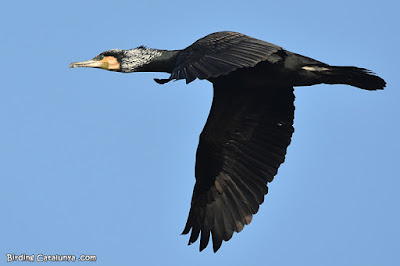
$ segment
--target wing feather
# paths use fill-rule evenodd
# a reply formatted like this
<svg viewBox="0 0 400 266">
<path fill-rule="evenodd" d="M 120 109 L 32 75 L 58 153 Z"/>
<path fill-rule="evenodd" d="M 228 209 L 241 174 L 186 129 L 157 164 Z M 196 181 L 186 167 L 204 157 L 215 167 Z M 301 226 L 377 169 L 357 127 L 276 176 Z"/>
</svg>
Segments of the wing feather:
<svg viewBox="0 0 400 266">
<path fill-rule="evenodd" d="M 224 31 L 208 35 L 194 43 L 180 52 L 175 69 L 172 72 L 169 80 L 176 79 L 185 79 L 188 84 L 196 78 L 203 79 L 209 79 L 225 75 L 239 68 L 252 67 L 260 62 L 268 59 L 268 57 L 282 49 L 282 47 L 235 32 Z M 190 75 L 182 75 L 182 73 L 187 73 L 190 69 Z"/>
<path fill-rule="evenodd" d="M 191 233 L 189 244 L 194 243 L 200 235 L 200 250 L 204 249 L 208 244 L 211 235 L 214 252 L 218 250 L 222 242 L 230 240 L 234 232 L 240 232 L 246 224 L 251 222 L 253 214 L 257 213 L 259 207 L 268 191 L 267 183 L 272 181 L 285 157 L 288 146 L 293 132 L 294 106 L 293 88 L 289 87 L 276 88 L 262 87 L 253 87 L 245 88 L 235 87 L 234 83 L 227 83 L 228 78 L 221 82 L 214 80 L 214 98 L 209 117 L 201 134 L 196 157 L 196 182 L 193 194 L 190 212 L 183 234 Z M 207 68 L 206 64 L 202 64 L 199 68 Z M 199 66 L 193 63 L 194 68 Z"/>
</svg>

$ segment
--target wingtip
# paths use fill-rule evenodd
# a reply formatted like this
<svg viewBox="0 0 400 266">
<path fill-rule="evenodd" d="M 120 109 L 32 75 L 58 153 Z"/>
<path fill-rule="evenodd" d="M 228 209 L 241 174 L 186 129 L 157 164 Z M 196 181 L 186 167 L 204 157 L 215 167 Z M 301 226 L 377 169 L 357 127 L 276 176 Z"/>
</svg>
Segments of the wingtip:
<svg viewBox="0 0 400 266">
<path fill-rule="evenodd" d="M 213 252 L 215 253 L 219 250 L 221 246 L 223 241 L 222 240 L 222 239 L 216 243 L 213 243 Z"/>
<path fill-rule="evenodd" d="M 221 247 L 213 247 L 213 252 L 216 253 L 219 249 Z"/>
</svg>

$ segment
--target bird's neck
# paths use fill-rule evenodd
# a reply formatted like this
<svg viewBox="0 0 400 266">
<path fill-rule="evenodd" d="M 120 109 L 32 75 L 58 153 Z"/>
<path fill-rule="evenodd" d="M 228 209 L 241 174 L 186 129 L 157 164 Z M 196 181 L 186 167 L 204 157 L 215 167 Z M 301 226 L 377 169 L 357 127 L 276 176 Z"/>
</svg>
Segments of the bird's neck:
<svg viewBox="0 0 400 266">
<path fill-rule="evenodd" d="M 146 48 L 142 48 L 142 52 L 145 52 L 144 56 L 141 57 L 146 61 L 141 65 L 139 66 L 133 71 L 138 72 L 164 72 L 171 73 L 176 66 L 176 63 L 180 50 L 162 50 Z M 134 50 L 127 51 L 127 53 L 135 53 Z"/>
</svg>

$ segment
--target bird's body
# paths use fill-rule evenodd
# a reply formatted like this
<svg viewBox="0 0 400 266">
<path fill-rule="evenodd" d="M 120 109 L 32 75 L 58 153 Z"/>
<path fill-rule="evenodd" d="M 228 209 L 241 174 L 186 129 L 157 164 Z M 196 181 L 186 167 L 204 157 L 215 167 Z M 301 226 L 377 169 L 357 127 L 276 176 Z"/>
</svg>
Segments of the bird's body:
<svg viewBox="0 0 400 266">
<path fill-rule="evenodd" d="M 189 243 L 194 243 L 200 235 L 200 250 L 205 249 L 212 235 L 214 251 L 218 250 L 223 240 L 228 241 L 235 232 L 240 232 L 245 224 L 249 224 L 268 191 L 267 183 L 272 181 L 285 157 L 293 133 L 294 105 L 293 86 L 306 86 L 323 83 L 330 84 L 346 84 L 369 90 L 384 89 L 385 81 L 363 68 L 331 66 L 313 59 L 287 51 L 278 46 L 236 32 L 217 32 L 204 37 L 185 49 L 172 51 L 152 49 L 141 47 L 129 50 L 109 50 L 86 62 L 72 63 L 70 67 L 93 67 L 122 72 L 166 72 L 171 74 L 168 79 L 154 79 L 161 84 L 173 80 L 185 79 L 188 84 L 197 78 L 209 80 L 214 85 L 214 97 L 209 117 L 201 134 L 196 156 L 195 176 L 196 180 L 189 216 L 183 234 L 191 233 Z"/>
</svg>

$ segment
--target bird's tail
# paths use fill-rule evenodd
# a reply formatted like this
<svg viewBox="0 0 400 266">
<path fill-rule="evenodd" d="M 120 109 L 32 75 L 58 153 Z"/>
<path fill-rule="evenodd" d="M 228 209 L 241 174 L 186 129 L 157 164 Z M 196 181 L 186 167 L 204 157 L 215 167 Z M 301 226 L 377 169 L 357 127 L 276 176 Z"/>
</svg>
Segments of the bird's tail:
<svg viewBox="0 0 400 266">
<path fill-rule="evenodd" d="M 345 84 L 357 87 L 362 89 L 369 90 L 381 90 L 385 87 L 386 83 L 383 79 L 374 74 L 372 71 L 362 68 L 353 67 L 349 66 L 328 66 L 326 71 L 321 71 L 320 74 L 324 76 L 323 79 L 323 83 L 330 84 Z"/>
</svg>

